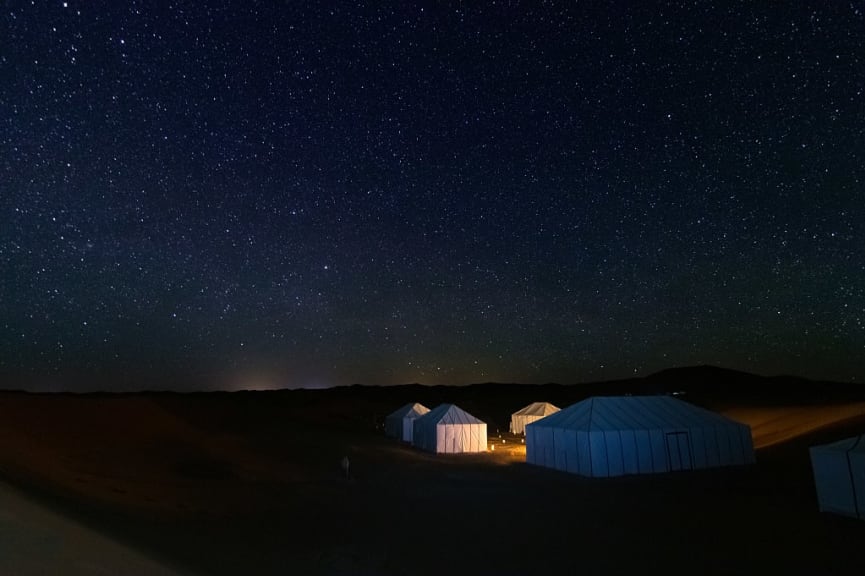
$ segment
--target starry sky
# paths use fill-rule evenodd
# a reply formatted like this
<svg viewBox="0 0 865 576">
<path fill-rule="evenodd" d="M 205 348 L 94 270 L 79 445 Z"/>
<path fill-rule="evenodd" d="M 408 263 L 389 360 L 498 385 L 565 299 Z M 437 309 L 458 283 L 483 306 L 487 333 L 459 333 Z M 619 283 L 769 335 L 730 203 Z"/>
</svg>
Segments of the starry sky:
<svg viewBox="0 0 865 576">
<path fill-rule="evenodd" d="M 42 390 L 227 389 L 406 383 L 452 384 L 488 381 L 569 383 L 645 375 L 668 367 L 706 363 L 755 372 L 851 381 L 865 377 L 865 2 L 519 2 L 19 1 L 11 0 L 0 10 L 0 387 Z"/>
</svg>

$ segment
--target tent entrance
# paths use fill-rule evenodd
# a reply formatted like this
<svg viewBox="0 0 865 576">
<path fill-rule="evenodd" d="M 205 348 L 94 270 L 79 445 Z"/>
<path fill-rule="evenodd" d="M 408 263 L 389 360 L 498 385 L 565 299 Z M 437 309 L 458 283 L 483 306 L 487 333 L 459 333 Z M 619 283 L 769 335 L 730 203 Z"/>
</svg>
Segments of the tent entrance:
<svg viewBox="0 0 865 576">
<path fill-rule="evenodd" d="M 693 466 L 689 435 L 688 431 L 666 432 L 666 444 L 670 471 L 691 470 Z"/>
</svg>

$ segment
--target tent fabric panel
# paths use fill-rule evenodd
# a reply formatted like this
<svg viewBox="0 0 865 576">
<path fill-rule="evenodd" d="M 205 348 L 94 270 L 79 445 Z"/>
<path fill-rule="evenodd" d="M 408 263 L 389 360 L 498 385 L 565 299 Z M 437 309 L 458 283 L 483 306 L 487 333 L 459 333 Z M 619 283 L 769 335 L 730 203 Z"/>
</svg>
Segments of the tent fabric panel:
<svg viewBox="0 0 865 576">
<path fill-rule="evenodd" d="M 632 430 L 621 430 L 619 434 L 622 453 L 622 458 L 624 474 L 638 474 L 640 471 L 635 432 Z"/>
<path fill-rule="evenodd" d="M 559 408 L 547 402 L 534 402 L 513 413 L 512 416 L 524 415 L 537 416 L 546 416 L 559 411 Z"/>
<path fill-rule="evenodd" d="M 410 403 L 401 407 L 389 415 L 385 419 L 385 435 L 389 437 L 396 438 L 405 441 L 412 442 L 413 436 L 413 420 L 429 412 L 429 409 L 418 403 Z"/>
<path fill-rule="evenodd" d="M 856 517 L 856 509 L 854 487 L 850 480 L 850 471 L 845 453 L 834 451 L 821 450 L 820 447 L 813 447 L 809 450 L 818 498 L 818 506 L 820 511 L 829 512 Z"/>
<path fill-rule="evenodd" d="M 537 444 L 536 435 L 538 432 L 538 427 L 528 427 L 525 433 L 526 455 L 526 462 L 530 464 L 537 465 L 542 464 L 536 459 L 537 449 Z"/>
<path fill-rule="evenodd" d="M 576 445 L 577 467 L 580 474 L 587 476 L 592 476 L 592 468 L 590 442 L 590 434 L 588 431 L 576 430 Z"/>
<path fill-rule="evenodd" d="M 718 441 L 719 457 L 719 466 L 728 466 L 734 463 L 732 453 L 730 439 L 725 429 L 719 427 L 714 429 Z"/>
<path fill-rule="evenodd" d="M 668 396 L 647 397 L 599 397 L 587 399 L 527 425 L 527 462 L 590 476 L 612 476 L 704 468 L 753 462 L 753 443 L 747 426 Z M 668 451 L 674 449 L 676 454 L 676 464 L 671 463 Z"/>
<path fill-rule="evenodd" d="M 659 473 L 669 472 L 670 468 L 667 452 L 665 433 L 660 430 L 650 430 L 652 461 L 653 459 L 654 472 Z"/>
<path fill-rule="evenodd" d="M 818 499 L 818 506 L 820 511 L 836 513 L 865 520 L 865 454 L 857 449 L 865 441 L 864 437 L 855 437 L 830 444 L 811 447 L 809 451 Z"/>
<path fill-rule="evenodd" d="M 621 434 L 619 430 L 612 430 L 603 432 L 607 453 L 607 463 L 609 476 L 620 476 L 625 474 L 625 470 Z"/>
<path fill-rule="evenodd" d="M 703 429 L 703 439 L 705 460 L 707 467 L 717 467 L 721 466 L 721 460 L 717 434 L 715 432 L 714 428 Z"/>
<path fill-rule="evenodd" d="M 652 455 L 652 447 L 651 443 L 650 432 L 646 430 L 634 430 L 634 437 L 636 452 L 638 473 L 644 474 L 654 472 L 654 467 Z"/>
<path fill-rule="evenodd" d="M 509 429 L 510 433 L 515 434 L 519 434 L 521 430 L 524 435 L 525 433 L 525 426 L 518 415 L 514 414 L 511 417 Z"/>
<path fill-rule="evenodd" d="M 577 431 L 568 429 L 563 431 L 563 447 L 565 452 L 566 464 L 564 470 L 570 473 L 578 474 L 580 473 L 579 458 L 577 451 Z"/>
<path fill-rule="evenodd" d="M 631 429 L 686 428 L 724 426 L 738 423 L 721 415 L 669 396 L 627 396 L 625 397 L 593 397 L 574 404 L 548 416 L 547 425 L 587 429 L 590 428 L 603 430 L 627 428 Z"/>
<path fill-rule="evenodd" d="M 453 404 L 442 404 L 420 417 L 437 423 L 452 424 L 460 424 L 477 423 L 481 424 L 484 423 Z"/>
<path fill-rule="evenodd" d="M 543 448 L 544 455 L 543 458 L 547 466 L 555 468 L 555 440 L 554 433 L 555 429 L 547 428 L 547 432 L 544 436 L 545 440 Z"/>
<path fill-rule="evenodd" d="M 454 437 L 453 430 L 448 424 L 436 424 L 436 440 L 435 451 L 438 453 L 447 453 L 451 451 L 450 446 Z"/>
<path fill-rule="evenodd" d="M 419 403 L 409 403 L 402 406 L 387 416 L 389 417 L 402 418 L 408 416 L 417 417 L 429 412 L 431 410 Z"/>
<path fill-rule="evenodd" d="M 609 477 L 609 472 L 608 454 L 605 435 L 603 431 L 597 431 L 593 430 L 589 432 L 589 443 L 590 451 L 592 476 L 597 477 Z"/>
<path fill-rule="evenodd" d="M 525 434 L 525 427 L 529 424 L 543 418 L 543 416 L 535 415 L 513 415 L 511 419 L 510 430 L 512 434 Z"/>
<path fill-rule="evenodd" d="M 704 469 L 708 467 L 705 438 L 706 434 L 705 429 L 699 427 L 690 429 L 691 450 L 692 464 L 695 469 Z"/>
<path fill-rule="evenodd" d="M 593 399 L 591 398 L 579 402 L 546 417 L 544 420 L 545 425 L 552 427 L 559 427 L 588 429 L 589 420 L 588 416 L 590 412 Z"/>
<path fill-rule="evenodd" d="M 731 427 L 719 428 L 718 429 L 726 439 L 728 450 L 728 462 L 730 465 L 734 465 L 743 463 L 743 455 L 741 447 L 741 437 L 738 430 Z"/>
<path fill-rule="evenodd" d="M 413 434 L 412 445 L 424 450 L 430 450 L 430 444 L 428 438 L 428 428 L 424 426 L 424 421 L 420 418 L 413 421 Z"/>
<path fill-rule="evenodd" d="M 727 433 L 730 439 L 734 464 L 741 465 L 746 463 L 746 454 L 745 447 L 743 443 L 743 436 L 741 432 L 741 427 L 734 427 L 732 426 L 727 428 Z"/>
<path fill-rule="evenodd" d="M 826 444 L 820 445 L 821 450 L 842 452 L 846 454 L 849 453 L 865 453 L 865 435 L 842 439 L 838 441 Z"/>
<path fill-rule="evenodd" d="M 548 445 L 552 443 L 552 439 L 553 429 L 545 427 L 536 427 L 534 426 L 529 428 L 532 435 L 533 463 L 547 467 L 553 467 L 553 462 L 548 462 L 546 458 Z M 528 445 L 527 450 L 528 453 Z"/>
<path fill-rule="evenodd" d="M 555 428 L 553 431 L 553 441 L 554 449 L 553 453 L 554 461 L 554 466 L 556 469 L 566 471 L 568 467 L 567 443 L 565 439 L 565 434 L 567 430 L 563 428 Z"/>
<path fill-rule="evenodd" d="M 486 424 L 464 424 L 436 423 L 434 432 L 427 434 L 427 440 L 422 447 L 430 451 L 438 453 L 473 453 L 487 451 L 487 433 Z M 415 432 L 416 436 L 418 432 L 416 428 Z"/>
<path fill-rule="evenodd" d="M 554 458 L 551 458 L 552 454 L 552 447 L 554 443 L 554 429 L 550 428 L 542 428 L 542 442 L 540 445 L 540 458 L 544 466 L 550 467 L 554 467 L 555 463 Z"/>
</svg>

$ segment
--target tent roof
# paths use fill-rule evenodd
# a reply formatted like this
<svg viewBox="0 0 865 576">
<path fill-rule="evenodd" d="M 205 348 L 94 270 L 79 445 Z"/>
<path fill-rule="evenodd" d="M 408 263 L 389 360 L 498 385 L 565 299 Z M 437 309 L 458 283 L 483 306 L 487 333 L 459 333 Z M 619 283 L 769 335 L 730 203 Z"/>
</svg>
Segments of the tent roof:
<svg viewBox="0 0 865 576">
<path fill-rule="evenodd" d="M 428 408 L 419 403 L 408 403 L 387 416 L 389 418 L 417 418 L 431 411 Z"/>
<path fill-rule="evenodd" d="M 527 426 L 532 426 L 588 430 L 650 429 L 687 428 L 695 428 L 717 426 L 743 425 L 728 418 L 669 396 L 624 396 L 622 397 L 594 397 L 583 400 Z"/>
<path fill-rule="evenodd" d="M 865 435 L 861 435 L 822 445 L 813 446 L 812 449 L 827 452 L 841 452 L 845 453 L 849 452 L 858 453 L 865 453 Z"/>
<path fill-rule="evenodd" d="M 485 423 L 453 404 L 441 404 L 418 419 L 423 422 L 433 422 L 437 424 L 481 424 Z"/>
<path fill-rule="evenodd" d="M 560 409 L 552 404 L 547 402 L 534 402 L 512 414 L 514 416 L 522 415 L 529 416 L 546 416 L 559 411 Z"/>
</svg>

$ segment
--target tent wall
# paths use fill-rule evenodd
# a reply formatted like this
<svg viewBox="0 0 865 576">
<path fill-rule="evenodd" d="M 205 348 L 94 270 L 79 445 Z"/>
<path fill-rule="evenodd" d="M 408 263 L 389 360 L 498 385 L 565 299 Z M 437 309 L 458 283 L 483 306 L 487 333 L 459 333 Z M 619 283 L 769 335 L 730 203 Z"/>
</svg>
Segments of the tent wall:
<svg viewBox="0 0 865 576">
<path fill-rule="evenodd" d="M 753 448 L 750 443 L 750 430 L 745 426 L 732 423 L 727 427 L 719 427 L 655 430 L 628 429 L 614 430 L 579 430 L 535 424 L 526 428 L 526 462 L 586 476 L 607 477 L 749 464 L 754 462 Z"/>
<path fill-rule="evenodd" d="M 486 424 L 438 424 L 436 427 L 435 446 L 429 449 L 438 453 L 461 453 L 484 452 L 487 448 Z"/>
<path fill-rule="evenodd" d="M 478 419 L 455 406 L 450 404 L 441 404 L 426 414 L 416 419 L 413 424 L 413 445 L 427 451 L 441 453 L 485 452 L 487 448 L 487 425 Z"/>
<path fill-rule="evenodd" d="M 413 428 L 414 418 L 402 418 L 402 440 L 408 442 L 412 442 L 413 438 Z"/>
<path fill-rule="evenodd" d="M 515 415 L 517 414 L 511 416 L 511 432 L 514 434 L 525 434 L 525 429 L 526 425 L 541 419 L 545 416 L 538 415 Z"/>
<path fill-rule="evenodd" d="M 413 425 L 415 418 L 411 417 L 394 417 L 388 416 L 385 421 L 385 435 L 388 437 L 395 438 L 407 442 L 412 442 L 413 434 Z"/>
<path fill-rule="evenodd" d="M 412 444 L 424 450 L 439 453 L 464 453 L 485 452 L 487 448 L 487 433 L 486 424 L 434 424 L 434 426 L 424 426 L 422 422 L 416 421 L 413 432 L 414 439 Z"/>
<path fill-rule="evenodd" d="M 392 413 L 385 417 L 385 435 L 389 437 L 396 438 L 407 442 L 411 442 L 413 437 L 413 423 L 415 419 L 420 417 L 429 412 L 429 409 L 418 403 L 410 403 L 404 405 Z"/>
<path fill-rule="evenodd" d="M 830 446 L 817 446 L 810 449 L 811 460 L 817 494 L 819 510 L 858 518 L 865 519 L 865 453 L 834 449 Z"/>
</svg>

